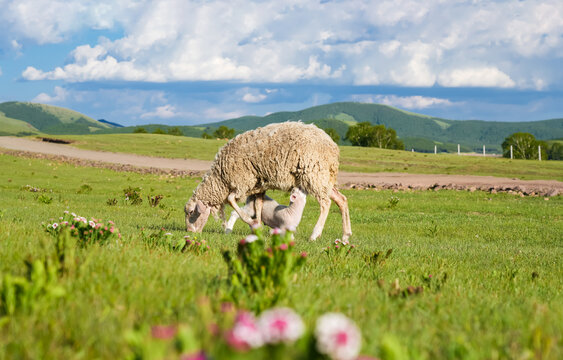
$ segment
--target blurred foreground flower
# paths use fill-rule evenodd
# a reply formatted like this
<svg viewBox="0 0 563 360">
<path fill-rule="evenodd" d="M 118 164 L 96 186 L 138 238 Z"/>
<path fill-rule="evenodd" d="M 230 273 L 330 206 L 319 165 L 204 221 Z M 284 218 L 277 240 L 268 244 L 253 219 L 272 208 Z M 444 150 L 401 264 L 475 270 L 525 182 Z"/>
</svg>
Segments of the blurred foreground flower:
<svg viewBox="0 0 563 360">
<path fill-rule="evenodd" d="M 344 315 L 339 313 L 327 313 L 317 319 L 315 334 L 317 350 L 322 354 L 328 355 L 332 360 L 353 360 L 358 356 L 361 346 L 361 335 L 360 331 L 353 321 Z"/>
<path fill-rule="evenodd" d="M 234 349 L 240 351 L 246 351 L 252 348 L 256 348 L 262 346 L 263 342 L 262 336 L 259 330 L 254 317 L 250 312 L 240 312 L 235 319 L 235 323 L 231 329 L 226 334 L 226 342 Z"/>
<path fill-rule="evenodd" d="M 265 343 L 272 344 L 284 343 L 289 344 L 293 343 L 302 336 L 305 330 L 304 324 L 299 315 L 289 308 L 275 308 L 263 312 L 258 320 L 258 328 L 259 328 Z"/>
</svg>

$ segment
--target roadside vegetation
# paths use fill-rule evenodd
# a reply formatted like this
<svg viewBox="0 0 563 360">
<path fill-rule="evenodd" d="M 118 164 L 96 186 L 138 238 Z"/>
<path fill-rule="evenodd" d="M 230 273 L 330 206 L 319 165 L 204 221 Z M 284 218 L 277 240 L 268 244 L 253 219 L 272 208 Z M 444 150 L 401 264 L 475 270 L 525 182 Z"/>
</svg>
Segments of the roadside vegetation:
<svg viewBox="0 0 563 360">
<path fill-rule="evenodd" d="M 349 245 L 335 242 L 342 229 L 337 208 L 333 205 L 322 237 L 314 243 L 306 240 L 318 216 L 318 204 L 310 198 L 292 245 L 296 254 L 306 253 L 306 261 L 291 271 L 285 293 L 277 301 L 277 306 L 289 307 L 302 318 L 306 329 L 315 329 L 315 322 L 328 312 L 338 312 L 355 322 L 361 332 L 361 354 L 385 359 L 559 359 L 563 357 L 563 276 L 561 243 L 563 200 L 560 196 L 545 198 L 458 191 L 397 192 L 365 190 L 346 190 L 354 234 Z M 212 219 L 202 233 L 186 237 L 183 206 L 200 179 L 118 172 L 96 168 L 82 168 L 50 160 L 42 160 L 0 155 L 0 180 L 0 279 L 13 278 L 35 290 L 8 312 L 5 297 L 0 299 L 0 358 L 144 358 L 161 348 L 168 329 L 178 329 L 177 337 L 171 348 L 215 349 L 228 333 L 210 333 L 203 316 L 210 314 L 212 321 L 230 316 L 232 309 L 250 309 L 253 298 L 240 298 L 240 288 L 231 287 L 229 266 L 224 259 L 224 251 L 235 253 L 240 240 L 249 234 L 249 228 L 240 221 L 229 236 L 222 233 L 220 222 Z M 186 149 L 187 144 L 173 142 L 174 137 L 137 134 L 135 139 L 155 144 Z M 52 235 L 62 222 L 70 229 L 78 229 L 75 242 Z M 271 353 L 226 351 L 236 352 L 230 358 L 265 358 Z M 380 158 L 392 158 L 401 152 L 369 149 Z M 196 347 L 179 340 L 186 339 L 186 325 L 199 342 Z M 286 205 L 289 195 L 273 191 L 269 195 Z M 198 140 L 209 146 L 209 153 L 222 142 Z M 103 231 L 96 239 L 87 231 L 89 226 Z M 298 340 L 295 351 L 308 348 Z M 51 275 L 42 278 L 41 268 Z M 118 137 L 114 146 L 128 137 Z M 418 153 L 413 159 L 427 159 Z M 352 155 L 343 150 L 344 159 Z"/>
</svg>

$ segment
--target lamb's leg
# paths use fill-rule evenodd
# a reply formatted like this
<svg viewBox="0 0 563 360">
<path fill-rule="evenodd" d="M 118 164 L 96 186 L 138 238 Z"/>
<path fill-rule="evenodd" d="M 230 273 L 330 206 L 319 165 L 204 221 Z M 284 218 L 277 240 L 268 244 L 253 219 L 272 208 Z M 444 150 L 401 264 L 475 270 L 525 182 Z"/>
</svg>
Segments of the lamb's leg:
<svg viewBox="0 0 563 360">
<path fill-rule="evenodd" d="M 233 229 L 236 222 L 240 217 L 237 212 L 233 210 L 229 219 L 226 224 L 225 233 L 227 234 L 231 233 Z M 251 197 L 249 197 L 244 207 L 240 208 L 245 212 L 251 217 L 254 217 L 254 201 L 251 200 Z"/>
<path fill-rule="evenodd" d="M 233 210 L 229 219 L 227 222 L 226 226 L 225 231 L 226 234 L 230 234 L 232 231 L 234 227 L 234 225 L 239 218 L 239 216 L 235 210 Z"/>
<path fill-rule="evenodd" d="M 330 208 L 331 201 L 330 198 L 321 198 L 317 199 L 320 205 L 320 214 L 317 222 L 310 237 L 310 241 L 316 240 L 322 233 Z"/>
<path fill-rule="evenodd" d="M 241 209 L 236 202 L 236 196 L 234 193 L 230 193 L 232 194 L 229 194 L 227 199 L 229 203 L 237 213 L 244 222 L 251 226 L 253 222 L 251 216 L 249 216 L 247 212 Z"/>
<path fill-rule="evenodd" d="M 260 194 L 256 194 L 254 204 L 255 223 L 259 224 L 259 226 L 262 222 L 262 214 L 264 198 L 265 193 L 258 193 Z"/>
<path fill-rule="evenodd" d="M 342 218 L 343 233 L 342 238 L 343 241 L 347 241 L 352 234 L 351 227 L 349 212 L 348 203 L 347 198 L 335 188 L 333 188 L 329 197 L 336 203 L 340 210 Z"/>
</svg>

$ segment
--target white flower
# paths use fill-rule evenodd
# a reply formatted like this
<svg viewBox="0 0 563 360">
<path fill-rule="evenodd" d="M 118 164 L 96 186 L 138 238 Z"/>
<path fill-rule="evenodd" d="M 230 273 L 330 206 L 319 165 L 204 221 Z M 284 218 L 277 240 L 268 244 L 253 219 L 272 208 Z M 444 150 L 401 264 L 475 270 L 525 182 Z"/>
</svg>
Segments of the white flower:
<svg viewBox="0 0 563 360">
<path fill-rule="evenodd" d="M 74 212 L 70 214 L 74 217 L 78 217 L 77 216 Z"/>
<path fill-rule="evenodd" d="M 258 328 L 259 328 L 265 343 L 276 344 L 281 342 L 288 343 L 293 343 L 302 336 L 305 330 L 304 324 L 299 315 L 289 308 L 275 308 L 263 312 L 258 320 Z"/>
<path fill-rule="evenodd" d="M 90 228 L 91 227 L 95 227 L 96 225 L 94 221 L 89 221 Z"/>
<path fill-rule="evenodd" d="M 233 328 L 226 333 L 226 340 L 230 346 L 238 350 L 246 350 L 249 348 L 256 348 L 263 345 L 263 341 L 262 336 L 256 324 L 256 320 L 252 314 L 247 312 L 242 312 L 237 315 Z"/>
<path fill-rule="evenodd" d="M 164 234 L 166 236 L 172 236 L 173 234 L 169 232 Z"/>
<path fill-rule="evenodd" d="M 361 346 L 361 335 L 360 331 L 353 321 L 348 318 L 344 315 L 339 313 L 327 313 L 317 319 L 315 333 L 317 350 L 321 353 L 327 355 L 334 360 L 348 360 L 355 359 L 359 353 Z"/>
<path fill-rule="evenodd" d="M 253 234 L 249 235 L 245 238 L 245 243 L 251 243 L 257 240 L 258 240 L 258 236 Z"/>
<path fill-rule="evenodd" d="M 59 226 L 58 223 L 56 223 L 56 222 L 52 224 L 53 229 L 55 229 Z"/>
</svg>

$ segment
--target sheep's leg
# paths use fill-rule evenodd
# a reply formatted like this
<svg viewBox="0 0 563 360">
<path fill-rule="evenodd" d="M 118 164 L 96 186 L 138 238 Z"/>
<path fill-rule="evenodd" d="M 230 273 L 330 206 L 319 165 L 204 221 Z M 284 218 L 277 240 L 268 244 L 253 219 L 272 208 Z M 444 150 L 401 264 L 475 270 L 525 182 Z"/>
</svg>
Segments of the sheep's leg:
<svg viewBox="0 0 563 360">
<path fill-rule="evenodd" d="M 265 193 L 258 193 L 260 194 L 256 194 L 254 203 L 255 217 L 255 223 L 259 224 L 259 226 L 262 222 L 261 216 L 262 214 L 264 198 Z"/>
<path fill-rule="evenodd" d="M 249 225 L 252 225 L 253 221 L 251 217 L 252 216 L 249 216 L 247 212 L 240 208 L 236 202 L 236 196 L 234 193 L 230 193 L 232 194 L 229 194 L 227 199 L 229 203 L 237 213 L 243 221 Z"/>
<path fill-rule="evenodd" d="M 322 233 L 330 208 L 331 201 L 330 198 L 321 198 L 317 199 L 320 205 L 320 214 L 317 222 L 310 237 L 310 241 L 316 240 Z"/>
<path fill-rule="evenodd" d="M 329 197 L 336 203 L 340 210 L 342 218 L 343 233 L 342 238 L 343 241 L 347 241 L 352 234 L 348 203 L 347 198 L 335 188 L 333 188 Z"/>
</svg>

